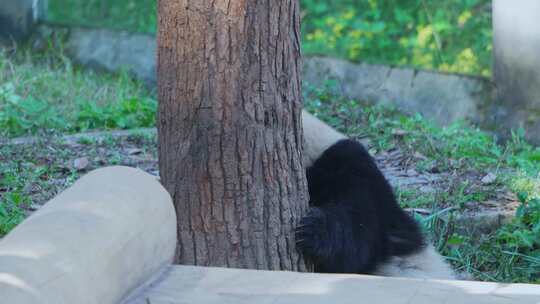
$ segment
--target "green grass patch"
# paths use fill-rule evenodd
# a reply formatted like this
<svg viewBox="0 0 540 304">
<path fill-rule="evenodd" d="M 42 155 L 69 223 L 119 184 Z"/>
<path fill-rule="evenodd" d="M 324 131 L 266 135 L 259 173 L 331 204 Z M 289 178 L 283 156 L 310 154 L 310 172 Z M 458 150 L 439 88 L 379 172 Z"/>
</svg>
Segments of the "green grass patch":
<svg viewBox="0 0 540 304">
<path fill-rule="evenodd" d="M 156 0 L 116 0 L 112 1 L 98 0 L 48 0 L 48 13 L 47 20 L 52 23 L 64 25 L 76 25 L 90 27 L 104 27 L 117 30 L 124 30 L 147 33 L 155 33 L 157 23 Z"/>
<path fill-rule="evenodd" d="M 22 178 L 14 172 L 9 170 L 6 170 L 0 166 L 0 237 L 6 234 L 23 220 L 26 216 L 24 208 L 29 204 L 28 197 L 21 192 L 24 185 Z"/>
<path fill-rule="evenodd" d="M 109 136 L 89 137 L 83 137 L 76 142 L 65 141 L 60 137 L 43 136 L 38 138 L 37 142 L 30 144 L 11 145 L 0 142 L 0 238 L 12 229 L 30 214 L 61 191 L 63 191 L 82 175 L 91 170 L 105 166 L 117 165 L 137 167 L 152 173 L 157 170 L 157 139 L 154 132 L 146 132 L 140 131 L 128 136 L 116 137 Z M 78 168 L 74 167 L 74 160 L 85 157 L 89 162 L 86 168 Z M 131 155 L 129 151 L 135 149 L 140 151 L 136 154 Z"/>
<path fill-rule="evenodd" d="M 45 55 L 35 55 L 25 54 L 9 55 L 0 49 L 0 135 L 11 137 L 38 133 L 50 130 L 64 132 L 78 132 L 90 129 L 123 129 L 154 126 L 157 103 L 153 93 L 149 91 L 139 82 L 134 80 L 126 73 L 115 75 L 84 71 L 71 65 L 70 61 L 60 52 L 49 52 Z"/>
<path fill-rule="evenodd" d="M 454 234 L 450 237 L 444 238 L 446 242 L 441 247 L 443 251 L 457 267 L 472 274 L 477 278 L 483 280 L 517 283 L 540 283 L 540 200 L 522 197 L 521 205 L 517 211 L 516 216 L 512 222 L 503 226 L 497 231 L 491 234 L 476 237 Z"/>
<path fill-rule="evenodd" d="M 400 65 L 407 65 L 444 71 L 486 75 L 490 75 L 492 40 L 490 0 L 455 0 L 449 1 L 415 0 L 400 1 L 386 0 L 301 0 L 302 16 L 303 48 L 306 54 L 334 56 L 354 61 Z M 118 0 L 114 1 L 92 0 L 49 0 L 49 21 L 62 24 L 71 24 L 152 33 L 156 32 L 156 0 Z"/>
<path fill-rule="evenodd" d="M 370 137 L 375 150 L 381 151 L 388 150 L 394 147 L 399 147 L 412 154 L 418 152 L 427 157 L 427 162 L 436 161 L 439 169 L 444 171 L 471 168 L 479 170 L 498 170 L 498 168 L 510 168 L 524 172 L 527 176 L 536 177 L 540 172 L 540 148 L 529 144 L 524 138 L 524 132 L 520 130 L 514 132 L 512 138 L 504 145 L 497 144 L 497 137 L 472 126 L 464 121 L 458 121 L 446 127 L 440 127 L 420 114 L 408 115 L 389 106 L 367 105 L 358 101 L 346 99 L 340 96 L 338 87 L 334 82 L 329 82 L 324 88 L 318 88 L 307 85 L 304 91 L 305 101 L 305 108 L 344 133 L 357 137 Z"/>
<path fill-rule="evenodd" d="M 30 197 L 25 193 L 31 189 L 26 188 L 31 180 L 38 180 L 45 173 L 42 167 L 35 167 L 28 162 L 18 162 L 16 157 L 11 153 L 9 145 L 2 145 L 0 148 L 0 237 L 6 234 L 23 220 L 26 218 L 27 210 L 31 203 Z"/>
</svg>

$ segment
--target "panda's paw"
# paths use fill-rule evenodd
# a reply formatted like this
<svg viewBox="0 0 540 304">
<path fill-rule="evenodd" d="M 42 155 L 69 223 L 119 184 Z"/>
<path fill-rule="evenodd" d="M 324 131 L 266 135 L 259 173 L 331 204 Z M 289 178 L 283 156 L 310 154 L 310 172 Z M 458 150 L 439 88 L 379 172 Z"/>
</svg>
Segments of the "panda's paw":
<svg viewBox="0 0 540 304">
<path fill-rule="evenodd" d="M 325 260 L 329 255 L 328 241 L 327 217 L 323 210 L 319 208 L 310 208 L 308 213 L 301 221 L 295 232 L 296 244 L 299 251 L 306 257 L 316 261 Z"/>
</svg>

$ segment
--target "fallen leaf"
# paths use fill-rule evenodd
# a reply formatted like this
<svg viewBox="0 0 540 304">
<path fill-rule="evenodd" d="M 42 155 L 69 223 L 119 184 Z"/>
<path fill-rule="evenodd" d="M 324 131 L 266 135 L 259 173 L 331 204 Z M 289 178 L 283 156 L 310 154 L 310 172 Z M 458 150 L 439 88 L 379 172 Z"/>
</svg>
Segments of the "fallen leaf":
<svg viewBox="0 0 540 304">
<path fill-rule="evenodd" d="M 422 208 L 404 208 L 405 211 L 411 213 L 416 213 L 425 215 L 429 215 L 433 212 L 431 210 Z"/>
<path fill-rule="evenodd" d="M 392 131 L 392 135 L 397 136 L 403 136 L 408 134 L 408 132 L 404 130 L 400 129 L 393 129 Z"/>
<path fill-rule="evenodd" d="M 418 152 L 415 152 L 413 156 L 417 159 L 426 160 L 427 160 L 427 157 L 422 154 Z"/>
<path fill-rule="evenodd" d="M 128 155 L 135 155 L 140 154 L 144 151 L 142 149 L 136 148 L 129 148 L 131 149 L 127 149 L 126 151 Z"/>
<path fill-rule="evenodd" d="M 87 157 L 81 157 L 83 158 L 78 158 L 73 161 L 73 166 L 76 170 L 80 171 L 86 169 L 89 164 L 89 161 Z"/>
<path fill-rule="evenodd" d="M 413 169 L 409 169 L 406 171 L 406 175 L 409 176 L 417 176 L 418 174 L 419 173 L 415 170 Z"/>
<path fill-rule="evenodd" d="M 41 208 L 43 206 L 35 203 L 33 203 L 27 208 L 31 211 L 35 211 Z"/>
<path fill-rule="evenodd" d="M 501 204 L 497 202 L 492 200 L 487 200 L 489 201 L 483 201 L 479 203 L 481 204 L 488 207 L 499 207 L 500 205 Z"/>
<path fill-rule="evenodd" d="M 481 180 L 482 183 L 486 185 L 494 183 L 496 181 L 497 177 L 496 175 L 492 173 L 488 173 L 488 174 L 484 176 Z"/>
</svg>

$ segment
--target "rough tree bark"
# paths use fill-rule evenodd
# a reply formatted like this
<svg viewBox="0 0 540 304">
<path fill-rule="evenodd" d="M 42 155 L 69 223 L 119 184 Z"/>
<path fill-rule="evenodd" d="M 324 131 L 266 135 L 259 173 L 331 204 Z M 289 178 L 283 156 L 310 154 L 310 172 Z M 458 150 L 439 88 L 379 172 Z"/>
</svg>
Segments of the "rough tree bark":
<svg viewBox="0 0 540 304">
<path fill-rule="evenodd" d="M 172 196 L 176 206 L 178 221 L 178 263 L 187 264 L 279 270 L 305 270 L 305 264 L 296 252 L 293 229 L 307 206 L 307 186 L 302 162 L 301 93 L 300 74 L 301 70 L 299 0 L 159 0 L 158 68 L 159 112 L 158 120 L 160 169 L 162 181 Z"/>
</svg>

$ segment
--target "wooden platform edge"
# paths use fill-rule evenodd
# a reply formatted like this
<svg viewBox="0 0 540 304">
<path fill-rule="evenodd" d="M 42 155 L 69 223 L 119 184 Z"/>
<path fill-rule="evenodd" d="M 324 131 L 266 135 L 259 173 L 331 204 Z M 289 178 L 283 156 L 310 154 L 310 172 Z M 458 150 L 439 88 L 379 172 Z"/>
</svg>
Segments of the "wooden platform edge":
<svg viewBox="0 0 540 304">
<path fill-rule="evenodd" d="M 167 272 L 150 286 L 146 291 L 127 301 L 122 304 L 174 304 L 187 303 L 210 304 L 251 304 L 255 303 L 282 304 L 310 304 L 325 303 L 356 304 L 360 303 L 379 304 L 404 304 L 408 303 L 421 304 L 455 303 L 464 304 L 540 304 L 540 285 L 491 283 L 462 281 L 423 280 L 356 275 L 300 273 L 281 271 L 265 271 L 187 266 L 170 266 Z"/>
</svg>

